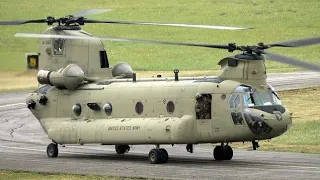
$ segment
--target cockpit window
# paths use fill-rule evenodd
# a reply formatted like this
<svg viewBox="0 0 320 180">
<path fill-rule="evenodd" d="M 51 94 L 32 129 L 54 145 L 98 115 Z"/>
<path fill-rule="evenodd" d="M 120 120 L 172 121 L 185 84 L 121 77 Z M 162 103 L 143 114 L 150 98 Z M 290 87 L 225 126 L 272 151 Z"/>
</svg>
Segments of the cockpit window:
<svg viewBox="0 0 320 180">
<path fill-rule="evenodd" d="M 254 104 L 257 106 L 266 105 L 280 105 L 281 103 L 280 99 L 277 96 L 271 89 L 266 90 L 268 91 L 262 92 L 257 92 L 253 93 Z"/>
<path fill-rule="evenodd" d="M 269 88 L 265 91 L 257 91 L 246 86 L 239 86 L 233 91 L 235 92 L 231 97 L 230 102 L 229 100 L 230 108 L 237 108 L 236 105 L 237 104 L 241 105 L 240 104 L 240 97 L 237 99 L 236 100 L 237 95 L 241 94 L 243 97 L 243 102 L 244 106 L 249 107 L 253 106 L 272 105 L 281 105 L 281 102 L 276 93 L 270 88 Z M 231 103 L 234 102 L 233 104 Z M 239 103 L 238 101 L 239 99 Z"/>
<path fill-rule="evenodd" d="M 244 93 L 243 95 L 244 101 L 244 105 L 248 107 L 253 106 L 271 105 L 281 105 L 281 101 L 280 100 L 276 94 L 275 92 L 270 89 L 267 90 L 263 92 L 257 92 L 255 91 L 251 93 Z"/>
<path fill-rule="evenodd" d="M 229 102 L 230 108 L 236 109 L 240 107 L 240 103 L 241 103 L 240 99 L 240 95 L 238 94 L 233 94 L 230 99 Z"/>
</svg>

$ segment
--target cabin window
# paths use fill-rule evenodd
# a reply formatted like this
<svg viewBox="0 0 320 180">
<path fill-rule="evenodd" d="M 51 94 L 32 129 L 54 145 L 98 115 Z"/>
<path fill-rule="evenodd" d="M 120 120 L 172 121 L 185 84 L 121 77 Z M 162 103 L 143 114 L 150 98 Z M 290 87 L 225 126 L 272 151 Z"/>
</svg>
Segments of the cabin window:
<svg viewBox="0 0 320 180">
<path fill-rule="evenodd" d="M 143 112 L 143 104 L 141 102 L 137 102 L 135 106 L 135 110 L 138 115 L 141 115 Z"/>
<path fill-rule="evenodd" d="M 235 93 L 237 94 L 234 94 L 230 97 L 229 104 L 231 111 L 231 116 L 234 124 L 237 125 L 243 125 L 244 123 L 243 115 L 242 114 L 239 110 L 241 107 L 241 94 Z"/>
<path fill-rule="evenodd" d="M 196 103 L 195 107 L 196 115 L 196 119 L 211 119 L 211 107 L 212 95 L 210 94 L 203 94 L 197 93 L 196 96 Z"/>
<path fill-rule="evenodd" d="M 80 104 L 76 104 L 74 105 L 73 105 L 72 109 L 73 111 L 76 116 L 80 116 L 81 112 L 81 105 Z"/>
<path fill-rule="evenodd" d="M 175 109 L 175 105 L 173 101 L 169 101 L 167 104 L 167 107 L 166 108 L 168 113 L 171 114 L 173 113 Z"/>
<path fill-rule="evenodd" d="M 109 64 L 106 51 L 105 50 L 103 51 L 99 51 L 100 58 L 100 62 L 101 68 L 109 68 Z"/>
</svg>

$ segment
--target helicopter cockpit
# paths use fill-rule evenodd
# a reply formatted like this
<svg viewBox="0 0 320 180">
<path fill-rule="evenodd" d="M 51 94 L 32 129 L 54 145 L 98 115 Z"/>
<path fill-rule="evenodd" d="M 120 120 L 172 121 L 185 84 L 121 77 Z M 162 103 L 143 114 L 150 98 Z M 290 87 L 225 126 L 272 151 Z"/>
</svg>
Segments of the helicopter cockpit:
<svg viewBox="0 0 320 180">
<path fill-rule="evenodd" d="M 232 119 L 235 125 L 245 125 L 245 122 L 253 133 L 260 136 L 272 131 L 273 127 L 276 123 L 278 128 L 280 124 L 288 125 L 291 120 L 288 117 L 288 113 L 282 105 L 280 100 L 277 94 L 271 86 L 264 91 L 258 90 L 250 86 L 242 85 L 236 88 L 233 92 L 229 100 L 229 104 Z"/>
</svg>

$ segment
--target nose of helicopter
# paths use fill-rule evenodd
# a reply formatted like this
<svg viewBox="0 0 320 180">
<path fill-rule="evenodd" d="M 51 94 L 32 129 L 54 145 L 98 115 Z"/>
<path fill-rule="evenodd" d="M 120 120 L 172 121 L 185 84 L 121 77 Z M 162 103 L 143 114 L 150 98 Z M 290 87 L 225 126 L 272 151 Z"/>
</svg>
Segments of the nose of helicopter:
<svg viewBox="0 0 320 180">
<path fill-rule="evenodd" d="M 248 108 L 244 110 L 244 115 L 250 129 L 254 134 L 261 136 L 268 136 L 268 138 L 275 137 L 280 135 L 287 131 L 292 122 L 292 119 L 290 113 L 282 106 L 277 105 L 277 107 L 273 106 L 263 107 Z"/>
<path fill-rule="evenodd" d="M 286 109 L 285 108 L 285 112 L 274 111 L 272 115 L 271 113 L 269 114 L 268 112 L 268 115 L 264 115 L 264 117 L 262 117 L 262 120 L 266 122 L 272 129 L 272 130 L 270 133 L 270 135 L 274 137 L 277 136 L 278 136 L 286 132 L 292 123 L 292 118 L 289 111 Z"/>
</svg>

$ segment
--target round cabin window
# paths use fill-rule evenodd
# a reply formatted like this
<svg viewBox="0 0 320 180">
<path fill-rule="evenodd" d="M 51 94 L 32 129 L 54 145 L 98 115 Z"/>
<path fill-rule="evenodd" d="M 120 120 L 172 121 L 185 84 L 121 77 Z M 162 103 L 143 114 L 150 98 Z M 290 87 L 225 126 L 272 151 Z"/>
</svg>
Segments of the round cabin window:
<svg viewBox="0 0 320 180">
<path fill-rule="evenodd" d="M 78 116 L 81 114 L 81 105 L 80 104 L 77 104 L 73 105 L 72 109 L 75 115 Z"/>
<path fill-rule="evenodd" d="M 136 113 L 139 115 L 143 113 L 143 104 L 141 102 L 137 102 L 135 108 Z"/>
<path fill-rule="evenodd" d="M 106 103 L 103 107 L 104 110 L 107 115 L 110 115 L 112 112 L 112 105 L 110 103 Z"/>
<path fill-rule="evenodd" d="M 167 104 L 167 107 L 166 108 L 168 113 L 171 114 L 174 112 L 175 108 L 174 102 L 173 101 L 169 101 Z"/>
</svg>

